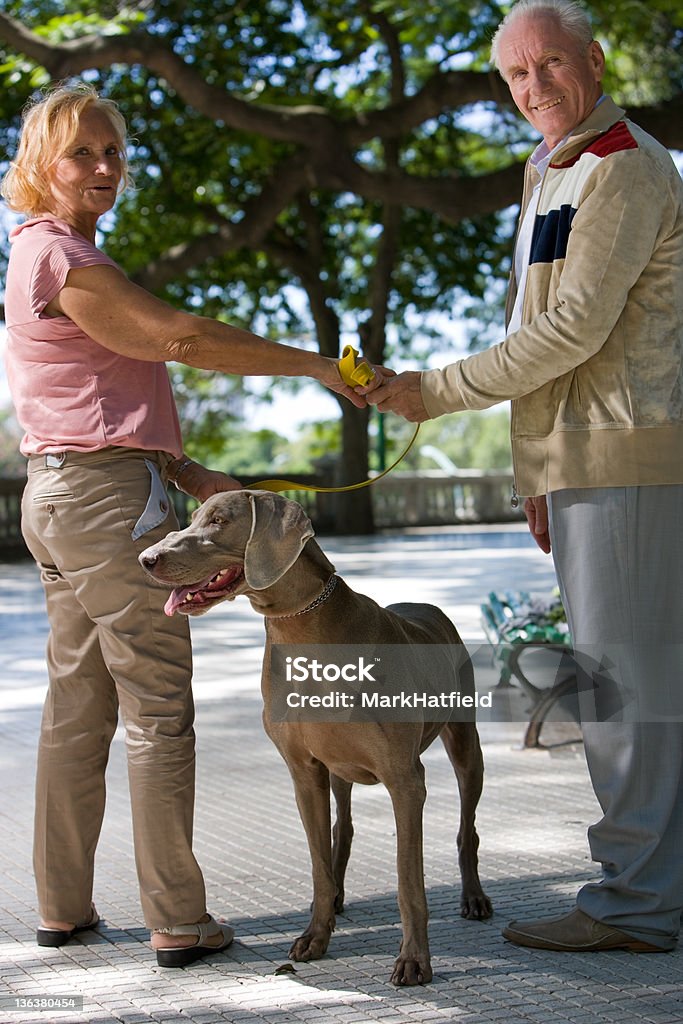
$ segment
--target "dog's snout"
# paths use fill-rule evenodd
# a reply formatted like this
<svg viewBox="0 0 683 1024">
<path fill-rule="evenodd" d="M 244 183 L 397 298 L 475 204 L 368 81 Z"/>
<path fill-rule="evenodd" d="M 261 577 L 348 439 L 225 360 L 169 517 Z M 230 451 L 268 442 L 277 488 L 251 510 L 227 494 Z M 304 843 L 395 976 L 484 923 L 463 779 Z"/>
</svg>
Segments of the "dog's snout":
<svg viewBox="0 0 683 1024">
<path fill-rule="evenodd" d="M 151 549 L 142 552 L 139 557 L 139 561 L 145 570 L 152 570 L 158 561 L 158 555 Z"/>
</svg>

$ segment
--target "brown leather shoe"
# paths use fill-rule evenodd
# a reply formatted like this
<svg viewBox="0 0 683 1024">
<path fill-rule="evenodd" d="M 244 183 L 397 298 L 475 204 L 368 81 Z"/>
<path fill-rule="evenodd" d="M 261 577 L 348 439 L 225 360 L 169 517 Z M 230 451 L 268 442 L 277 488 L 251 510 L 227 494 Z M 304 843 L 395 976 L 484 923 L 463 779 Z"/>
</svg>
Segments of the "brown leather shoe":
<svg viewBox="0 0 683 1024">
<path fill-rule="evenodd" d="M 597 921 L 576 908 L 570 913 L 561 917 L 524 922 L 512 921 L 501 933 L 509 941 L 522 946 L 541 949 L 570 952 L 585 952 L 607 950 L 626 950 L 645 953 L 666 952 L 666 949 L 635 938 L 613 927 Z"/>
</svg>

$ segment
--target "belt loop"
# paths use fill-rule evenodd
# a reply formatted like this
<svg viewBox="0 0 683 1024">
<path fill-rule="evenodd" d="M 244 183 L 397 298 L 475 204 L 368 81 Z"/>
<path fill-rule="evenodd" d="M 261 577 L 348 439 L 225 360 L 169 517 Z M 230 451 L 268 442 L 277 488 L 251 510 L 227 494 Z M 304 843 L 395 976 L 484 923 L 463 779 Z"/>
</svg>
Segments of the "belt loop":
<svg viewBox="0 0 683 1024">
<path fill-rule="evenodd" d="M 53 468 L 57 469 L 61 468 L 66 460 L 67 454 L 65 451 L 47 454 L 45 455 L 45 466 L 48 468 Z"/>
</svg>

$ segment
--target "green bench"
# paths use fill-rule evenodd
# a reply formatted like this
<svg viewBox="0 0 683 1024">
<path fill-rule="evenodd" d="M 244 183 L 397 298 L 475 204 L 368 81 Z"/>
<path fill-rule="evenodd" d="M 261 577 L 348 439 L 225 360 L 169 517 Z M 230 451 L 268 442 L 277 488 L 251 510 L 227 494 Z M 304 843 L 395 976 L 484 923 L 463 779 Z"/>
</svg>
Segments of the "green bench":
<svg viewBox="0 0 683 1024">
<path fill-rule="evenodd" d="M 502 593 L 491 592 L 486 602 L 481 604 L 482 626 L 492 650 L 493 660 L 499 671 L 498 688 L 518 684 L 531 701 L 530 715 L 523 742 L 524 748 L 541 747 L 540 733 L 549 712 L 560 701 L 576 692 L 576 672 L 574 667 L 572 642 L 559 594 L 553 594 L 548 597 L 533 597 L 527 592 L 506 591 Z M 548 685 L 540 685 L 529 678 L 533 661 L 539 660 L 535 655 L 541 652 L 544 656 L 553 652 L 554 676 Z"/>
</svg>

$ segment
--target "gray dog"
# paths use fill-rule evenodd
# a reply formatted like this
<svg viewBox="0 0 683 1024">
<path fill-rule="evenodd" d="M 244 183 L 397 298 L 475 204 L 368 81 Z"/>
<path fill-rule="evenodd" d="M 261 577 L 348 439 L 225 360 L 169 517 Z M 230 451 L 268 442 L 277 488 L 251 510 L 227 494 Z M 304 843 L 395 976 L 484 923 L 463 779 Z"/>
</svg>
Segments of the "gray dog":
<svg viewBox="0 0 683 1024">
<path fill-rule="evenodd" d="M 273 721 L 272 644 L 348 644 L 350 636 L 355 643 L 460 645 L 461 641 L 451 621 L 437 608 L 424 604 L 398 604 L 385 609 L 366 596 L 355 593 L 341 580 L 313 537 L 312 525 L 299 504 L 270 492 L 242 490 L 216 494 L 198 509 L 189 528 L 172 534 L 140 555 L 141 565 L 159 581 L 175 588 L 166 606 L 167 613 L 201 614 L 218 602 L 244 594 L 265 619 L 266 639 L 262 679 L 265 729 L 289 767 L 312 861 L 313 891 L 312 916 L 306 931 L 293 943 L 288 956 L 298 962 L 323 957 L 344 898 L 344 878 L 353 833 L 350 808 L 352 783 L 385 784 L 393 803 L 397 834 L 398 898 L 404 939 L 390 979 L 396 985 L 422 984 L 432 980 L 427 929 L 428 916 L 423 874 L 422 817 L 426 791 L 420 754 L 440 734 L 455 771 L 460 793 L 461 815 L 457 841 L 462 882 L 461 915 L 469 919 L 484 919 L 493 911 L 479 881 L 475 813 L 483 782 L 483 762 L 475 722 Z M 475 690 L 470 662 L 465 657 L 456 682 L 458 692 L 472 695 Z M 333 844 L 330 835 L 330 787 L 335 796 L 337 812 Z"/>
</svg>

